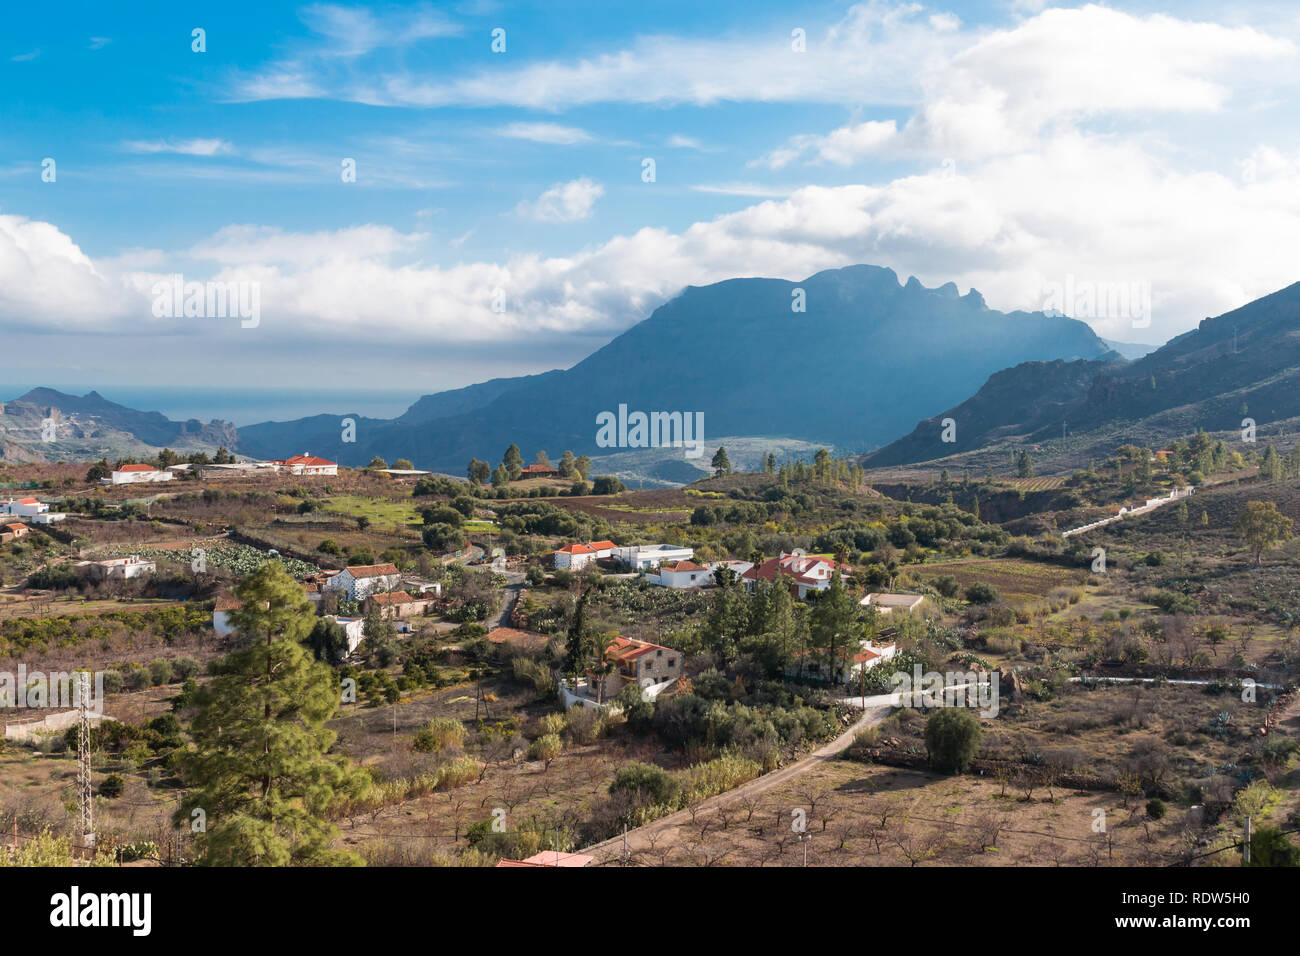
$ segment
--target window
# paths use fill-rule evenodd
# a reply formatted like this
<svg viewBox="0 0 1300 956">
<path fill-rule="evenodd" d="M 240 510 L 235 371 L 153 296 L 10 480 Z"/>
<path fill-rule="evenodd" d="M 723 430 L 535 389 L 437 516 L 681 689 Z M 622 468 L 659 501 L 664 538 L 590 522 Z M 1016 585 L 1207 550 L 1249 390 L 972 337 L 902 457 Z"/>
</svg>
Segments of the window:
<svg viewBox="0 0 1300 956">
<path fill-rule="evenodd" d="M 666 667 L 671 668 L 675 665 L 675 659 L 669 658 L 666 663 Z"/>
<path fill-rule="evenodd" d="M 662 649 L 656 651 L 656 657 L 662 657 L 663 653 Z"/>
</svg>

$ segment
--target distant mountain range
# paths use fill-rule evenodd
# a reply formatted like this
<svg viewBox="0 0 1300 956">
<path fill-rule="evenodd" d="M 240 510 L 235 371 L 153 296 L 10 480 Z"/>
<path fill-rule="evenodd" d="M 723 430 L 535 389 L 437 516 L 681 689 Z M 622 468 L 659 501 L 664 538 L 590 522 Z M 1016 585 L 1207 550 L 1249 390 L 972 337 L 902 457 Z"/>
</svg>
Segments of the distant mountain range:
<svg viewBox="0 0 1300 956">
<path fill-rule="evenodd" d="M 1024 361 L 1120 358 L 1083 322 L 1062 316 L 990 310 L 974 289 L 963 296 L 952 282 L 932 290 L 913 278 L 902 284 L 893 270 L 863 265 L 818 273 L 800 282 L 756 278 L 734 279 L 703 287 L 691 287 L 570 369 L 484 383 L 420 398 L 398 419 L 356 418 L 356 442 L 344 443 L 340 417 L 333 415 L 241 427 L 239 451 L 268 458 L 303 449 L 355 466 L 375 457 L 409 459 L 419 467 L 461 473 L 471 456 L 497 461 L 510 443 L 518 443 L 529 461 L 537 451 L 597 454 L 627 450 L 597 446 L 597 414 L 626 405 L 630 411 L 704 412 L 705 444 L 711 436 L 772 436 L 865 450 L 896 437 L 919 419 L 970 395 L 993 372 Z"/>
<path fill-rule="evenodd" d="M 909 434 L 863 457 L 865 466 L 880 467 L 926 462 L 965 452 L 1037 444 L 1052 452 L 1082 456 L 1109 449 L 1119 439 L 1158 444 L 1203 428 L 1208 431 L 1238 430 L 1247 416 L 1257 423 L 1259 441 L 1292 427 L 1291 420 L 1300 417 L 1300 282 L 1220 316 L 1203 320 L 1198 327 L 1135 361 L 1025 362 L 994 374 L 970 398 L 920 422 Z M 956 442 L 944 442 L 942 421 L 949 417 L 955 422 Z"/>
<path fill-rule="evenodd" d="M 93 390 L 80 398 L 49 388 L 35 388 L 12 400 L 0 403 L 0 459 L 35 462 L 147 456 L 166 446 L 178 451 L 213 451 L 222 444 L 231 449 L 239 442 L 235 427 L 218 419 L 208 423 L 192 420 L 176 423 L 157 412 L 142 412 L 111 402 Z"/>
<path fill-rule="evenodd" d="M 0 457 L 15 461 L 145 456 L 166 445 L 178 451 L 228 449 L 254 458 L 275 458 L 304 451 L 356 466 L 374 458 L 408 458 L 418 467 L 460 475 L 471 456 L 496 462 L 510 442 L 518 443 L 528 460 L 539 450 L 593 455 L 599 469 L 655 484 L 689 480 L 703 468 L 720 438 L 728 435 L 739 456 L 760 454 L 765 442 L 788 455 L 825 443 L 841 453 L 872 449 L 860 458 L 867 467 L 908 467 L 927 462 L 1007 462 L 1007 448 L 1033 447 L 1062 460 L 1107 452 L 1121 441 L 1164 442 L 1198 429 L 1237 429 L 1245 416 L 1257 420 L 1262 437 L 1300 417 L 1300 283 L 1210 320 L 1159 348 L 1100 340 L 1085 323 L 1063 316 L 990 310 L 974 289 L 964 296 L 950 283 L 935 289 L 871 265 L 818 273 L 803 281 L 736 279 L 687 290 L 572 368 L 486 382 L 424 396 L 394 419 L 328 415 L 235 428 L 226 422 L 173 421 L 156 412 L 137 412 L 90 392 L 81 398 L 42 388 L 0 405 Z M 597 417 L 622 405 L 630 411 L 704 413 L 703 457 L 686 459 L 681 450 L 598 446 Z M 355 441 L 344 442 L 344 417 L 355 419 Z M 56 441 L 42 441 L 42 427 L 55 420 Z M 955 421 L 951 442 L 943 441 L 943 418 Z"/>
</svg>

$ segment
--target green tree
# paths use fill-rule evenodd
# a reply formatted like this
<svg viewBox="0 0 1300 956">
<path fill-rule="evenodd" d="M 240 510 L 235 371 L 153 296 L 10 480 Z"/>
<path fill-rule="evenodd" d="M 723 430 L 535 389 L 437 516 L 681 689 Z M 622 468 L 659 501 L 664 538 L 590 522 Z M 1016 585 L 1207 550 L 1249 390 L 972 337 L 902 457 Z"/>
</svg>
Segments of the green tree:
<svg viewBox="0 0 1300 956">
<path fill-rule="evenodd" d="M 567 478 L 572 477 L 576 466 L 576 460 L 572 450 L 564 450 L 557 468 L 561 477 Z"/>
<path fill-rule="evenodd" d="M 836 680 L 841 670 L 841 663 L 852 658 L 851 651 L 856 645 L 861 633 L 861 626 L 857 619 L 857 602 L 844 586 L 840 570 L 835 570 L 832 574 L 830 586 L 815 599 L 809 613 L 809 627 L 811 644 L 828 664 L 831 681 Z"/>
<path fill-rule="evenodd" d="M 206 829 L 194 836 L 199 863 L 207 865 L 360 865 L 358 855 L 331 847 L 339 831 L 326 817 L 348 798 L 363 794 L 368 779 L 340 756 L 329 753 L 336 735 L 325 727 L 341 700 L 338 681 L 330 669 L 312 659 L 303 642 L 313 627 L 314 611 L 301 588 L 278 562 L 268 562 L 245 580 L 234 591 L 242 606 L 231 614 L 232 623 L 253 642 L 221 659 L 213 668 L 214 677 L 196 693 L 198 712 L 190 728 L 194 747 L 180 753 L 178 764 L 189 790 L 173 817 L 177 826 L 188 826 L 201 809 Z"/>
<path fill-rule="evenodd" d="M 401 458 L 394 462 L 392 467 L 397 470 L 414 470 L 414 465 L 409 459 Z"/>
<path fill-rule="evenodd" d="M 512 443 L 505 452 L 501 463 L 508 471 L 510 480 L 517 480 L 522 473 L 523 463 L 523 459 L 520 450 L 516 444 Z"/>
<path fill-rule="evenodd" d="M 932 766 L 941 772 L 956 773 L 965 772 L 978 751 L 981 735 L 981 729 L 977 717 L 964 707 L 939 707 L 931 712 L 927 720 L 925 731 L 925 740 L 928 758 Z"/>
<path fill-rule="evenodd" d="M 711 463 L 715 476 L 719 476 L 731 473 L 732 467 L 726 452 L 725 448 L 720 446 L 717 450 L 712 458 Z"/>
<path fill-rule="evenodd" d="M 376 456 L 365 466 L 367 470 L 381 470 L 388 469 L 389 465 L 381 456 Z"/>
<path fill-rule="evenodd" d="M 496 488 L 501 489 L 506 487 L 509 483 L 511 479 L 509 469 L 503 464 L 499 464 L 492 474 L 492 485 Z"/>
<path fill-rule="evenodd" d="M 1291 867 L 1300 866 L 1300 849 L 1290 842 L 1278 827 L 1270 826 L 1260 826 L 1252 832 L 1250 843 L 1251 858 L 1249 865 L 1267 867 Z"/>
<path fill-rule="evenodd" d="M 582 455 L 575 460 L 574 469 L 580 478 L 585 481 L 590 476 L 592 465 L 591 459 L 587 455 Z"/>
<path fill-rule="evenodd" d="M 489 463 L 476 458 L 472 458 L 467 467 L 467 476 L 472 483 L 479 485 L 487 484 L 492 478 L 492 469 Z"/>
<path fill-rule="evenodd" d="M 1256 566 L 1260 564 L 1263 551 L 1273 547 L 1291 538 L 1293 520 L 1280 513 L 1275 502 L 1249 501 L 1237 520 L 1236 529 L 1248 548 L 1254 554 Z"/>
<path fill-rule="evenodd" d="M 1034 469 L 1031 457 L 1027 452 L 1022 452 L 1017 460 L 1017 473 L 1020 478 L 1032 478 L 1034 475 Z"/>
</svg>

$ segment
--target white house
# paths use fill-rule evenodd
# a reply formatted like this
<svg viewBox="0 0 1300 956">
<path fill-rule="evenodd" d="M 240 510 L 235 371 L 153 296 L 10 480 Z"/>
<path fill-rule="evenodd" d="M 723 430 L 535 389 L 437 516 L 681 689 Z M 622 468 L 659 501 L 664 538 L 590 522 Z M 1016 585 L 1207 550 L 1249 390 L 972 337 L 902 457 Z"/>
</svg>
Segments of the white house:
<svg viewBox="0 0 1300 956">
<path fill-rule="evenodd" d="M 119 469 L 112 471 L 109 482 L 114 485 L 130 483 L 159 482 L 172 480 L 175 476 L 173 472 L 166 470 L 160 470 L 150 465 L 133 463 L 124 465 Z"/>
<path fill-rule="evenodd" d="M 553 555 L 554 567 L 558 569 L 581 570 L 587 566 L 591 561 L 595 560 L 595 553 L 586 544 L 572 543 L 556 550 Z"/>
<path fill-rule="evenodd" d="M 6 514 L 24 516 L 35 516 L 48 512 L 49 506 L 34 498 L 12 499 L 0 503 L 0 514 Z"/>
<path fill-rule="evenodd" d="M 352 655 L 364 640 L 364 628 L 365 622 L 364 618 L 330 617 L 329 619 L 343 627 L 347 637 L 348 648 L 347 654 Z"/>
<path fill-rule="evenodd" d="M 714 583 L 713 568 L 700 565 L 688 560 L 661 564 L 647 573 L 647 579 L 651 584 L 678 589 L 701 587 Z"/>
<path fill-rule="evenodd" d="M 744 572 L 742 578 L 749 590 L 753 591 L 757 581 L 761 580 L 771 582 L 780 577 L 787 579 L 797 590 L 797 596 L 802 600 L 811 591 L 824 591 L 829 588 L 836 566 L 834 562 L 821 557 L 807 556 L 797 551 L 793 553 L 782 553 L 778 558 L 770 559 Z M 851 569 L 842 565 L 837 568 L 843 575 Z"/>
<path fill-rule="evenodd" d="M 145 560 L 136 555 L 126 557 L 93 561 L 78 562 L 75 566 L 86 569 L 92 576 L 98 579 L 120 578 L 130 579 L 156 571 L 155 562 Z"/>
<path fill-rule="evenodd" d="M 49 512 L 34 515 L 30 518 L 33 524 L 51 524 L 63 521 L 67 518 L 67 513 Z"/>
<path fill-rule="evenodd" d="M 908 612 L 913 612 L 921 606 L 924 600 L 923 595 L 900 593 L 869 593 L 859 602 L 862 607 L 873 606 L 877 607 L 881 615 L 887 615 L 896 610 Z"/>
<path fill-rule="evenodd" d="M 620 563 L 634 571 L 643 571 L 660 566 L 665 563 L 684 561 L 692 561 L 695 550 L 691 547 L 681 547 L 669 544 L 653 544 L 615 548 L 611 555 Z"/>
<path fill-rule="evenodd" d="M 224 595 L 218 598 L 215 604 L 212 619 L 214 631 L 218 636 L 225 637 L 232 633 L 236 630 L 230 619 L 230 612 L 238 609 L 242 606 L 240 602 L 232 596 Z"/>
<path fill-rule="evenodd" d="M 282 460 L 274 460 L 270 463 L 279 470 L 288 472 L 294 475 L 338 475 L 338 463 L 310 455 L 305 452 L 301 455 L 295 456 Z"/>
<path fill-rule="evenodd" d="M 344 590 L 349 601 L 361 601 L 372 594 L 394 591 L 400 584 L 402 576 L 394 564 L 385 564 L 362 566 L 350 566 L 337 573 L 321 586 L 323 590 Z"/>
</svg>

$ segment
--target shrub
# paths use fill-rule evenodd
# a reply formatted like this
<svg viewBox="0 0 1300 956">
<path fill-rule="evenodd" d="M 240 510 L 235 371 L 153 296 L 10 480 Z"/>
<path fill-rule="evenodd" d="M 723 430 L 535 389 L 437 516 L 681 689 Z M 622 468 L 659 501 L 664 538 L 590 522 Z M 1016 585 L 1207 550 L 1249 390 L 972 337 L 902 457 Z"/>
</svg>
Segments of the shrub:
<svg viewBox="0 0 1300 956">
<path fill-rule="evenodd" d="M 121 692 L 125 683 L 123 676 L 119 671 L 113 670 L 107 670 L 102 673 L 103 685 L 104 692 L 107 694 L 116 694 Z"/>
<path fill-rule="evenodd" d="M 1161 820 L 1165 815 L 1166 811 L 1166 807 L 1163 801 L 1158 798 L 1153 798 L 1146 803 L 1146 812 L 1148 817 L 1154 820 Z"/>
<path fill-rule="evenodd" d="M 999 593 L 992 585 L 985 582 L 973 582 L 965 588 L 965 595 L 967 602 L 984 605 L 995 603 L 999 598 Z"/>
<path fill-rule="evenodd" d="M 201 669 L 201 665 L 194 658 L 188 657 L 179 657 L 173 663 L 173 667 L 174 673 L 177 679 L 184 681 L 197 675 Z"/>
<path fill-rule="evenodd" d="M 109 773 L 101 784 L 99 790 L 100 795 L 106 798 L 112 799 L 121 796 L 125 783 L 123 776 L 118 773 Z"/>
<path fill-rule="evenodd" d="M 978 751 L 981 733 L 978 720 L 968 709 L 957 707 L 945 707 L 934 710 L 929 716 L 925 730 L 925 742 L 930 763 L 937 770 L 951 773 L 962 772 L 967 769 Z"/>
<path fill-rule="evenodd" d="M 932 587 L 942 596 L 946 598 L 951 598 L 955 597 L 959 589 L 959 584 L 956 578 L 950 575 L 940 575 L 930 582 Z"/>
<path fill-rule="evenodd" d="M 159 686 L 170 682 L 173 674 L 173 666 L 170 660 L 164 659 L 156 659 L 149 664 L 149 676 L 151 681 L 154 686 Z"/>
<path fill-rule="evenodd" d="M 466 729 L 460 721 L 447 717 L 434 717 L 416 733 L 412 744 L 415 750 L 426 753 L 438 753 L 460 749 L 463 745 L 466 735 Z"/>
<path fill-rule="evenodd" d="M 619 769 L 609 787 L 610 795 L 626 794 L 634 798 L 636 804 L 676 807 L 681 787 L 668 771 L 656 765 L 633 761 Z"/>
<path fill-rule="evenodd" d="M 563 751 L 563 744 L 561 739 L 557 734 L 551 733 L 537 738 L 531 745 L 529 749 L 529 758 L 535 760 L 542 760 L 548 764 L 557 757 Z"/>
</svg>

